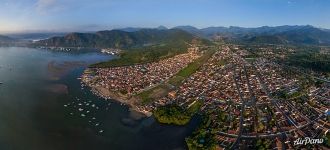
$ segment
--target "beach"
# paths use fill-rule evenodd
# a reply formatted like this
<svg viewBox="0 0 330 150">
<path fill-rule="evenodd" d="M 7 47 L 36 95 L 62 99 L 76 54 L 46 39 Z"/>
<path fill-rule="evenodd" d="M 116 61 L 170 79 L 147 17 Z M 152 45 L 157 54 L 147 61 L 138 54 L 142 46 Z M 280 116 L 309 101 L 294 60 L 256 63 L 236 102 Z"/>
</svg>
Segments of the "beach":
<svg viewBox="0 0 330 150">
<path fill-rule="evenodd" d="M 121 103 L 129 106 L 130 110 L 131 111 L 136 112 L 148 117 L 152 115 L 152 112 L 140 108 L 138 103 L 138 99 L 137 99 L 134 97 L 128 97 L 117 92 L 115 92 L 100 86 L 95 86 L 89 85 L 91 89 L 91 90 L 94 94 L 103 98 L 107 100 L 114 100 Z"/>
</svg>

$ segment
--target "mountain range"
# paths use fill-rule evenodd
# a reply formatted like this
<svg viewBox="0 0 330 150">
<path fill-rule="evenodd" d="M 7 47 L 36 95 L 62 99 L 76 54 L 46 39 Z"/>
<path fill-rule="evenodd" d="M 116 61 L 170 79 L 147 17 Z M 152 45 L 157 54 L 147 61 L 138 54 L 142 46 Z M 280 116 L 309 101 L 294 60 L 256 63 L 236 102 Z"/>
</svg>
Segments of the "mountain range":
<svg viewBox="0 0 330 150">
<path fill-rule="evenodd" d="M 286 25 L 282 26 L 274 26 L 276 27 L 265 26 L 253 28 L 248 28 L 232 26 L 228 27 L 210 27 L 198 29 L 198 28 L 191 26 L 177 26 L 172 29 L 180 29 L 200 37 L 212 40 L 221 40 L 227 42 L 249 43 L 253 43 L 278 44 L 295 44 L 318 45 L 330 45 L 330 30 L 328 29 L 318 28 L 313 26 L 307 25 L 292 25 L 294 26 Z M 144 28 L 129 28 L 129 30 L 126 28 L 122 29 L 129 32 L 132 31 L 137 31 Z"/>
<path fill-rule="evenodd" d="M 266 26 L 255 28 L 247 28 L 231 26 L 232 27 L 211 27 L 200 29 L 190 26 L 179 26 L 174 28 L 181 29 L 190 33 L 203 37 L 215 40 L 223 40 L 229 42 L 254 43 L 280 44 L 301 44 L 324 45 L 330 45 L 330 30 L 326 29 L 319 28 L 308 25 L 304 26 L 290 26 L 286 25 L 284 26 L 280 26 L 272 27 Z"/>
<path fill-rule="evenodd" d="M 6 36 L 0 35 L 0 46 L 8 46 L 13 45 L 13 43 L 17 42 L 17 40 L 13 38 Z"/>
<path fill-rule="evenodd" d="M 8 35 L 11 37 L 5 36 L 0 36 L 0 43 L 2 44 L 15 42 L 18 39 L 27 38 L 44 39 L 46 40 L 41 40 L 33 45 L 46 46 L 69 47 L 97 47 L 101 48 L 105 47 L 122 48 L 129 48 L 177 42 L 182 42 L 189 43 L 193 38 L 221 41 L 233 43 L 249 43 L 258 44 L 262 43 L 267 44 L 294 44 L 317 45 L 330 45 L 330 30 L 307 25 L 301 26 L 295 25 L 293 26 L 285 25 L 283 26 L 279 26 L 273 27 L 265 26 L 253 28 L 235 27 L 236 26 L 224 27 L 209 27 L 200 29 L 192 26 L 179 26 L 169 29 L 163 26 L 160 26 L 156 28 L 133 28 L 133 27 L 102 31 L 85 33 L 72 33 L 64 34 L 66 33 L 40 34 L 29 34 L 22 36 Z M 47 38 L 54 35 L 55 37 Z"/>
<path fill-rule="evenodd" d="M 56 36 L 64 36 L 69 33 L 61 32 L 41 32 L 39 33 L 17 33 L 7 34 L 6 36 L 13 38 L 18 40 L 33 41 L 44 39 L 46 39 Z"/>
<path fill-rule="evenodd" d="M 0 42 L 11 42 L 16 40 L 12 38 L 7 36 L 1 35 L 0 36 Z"/>
</svg>

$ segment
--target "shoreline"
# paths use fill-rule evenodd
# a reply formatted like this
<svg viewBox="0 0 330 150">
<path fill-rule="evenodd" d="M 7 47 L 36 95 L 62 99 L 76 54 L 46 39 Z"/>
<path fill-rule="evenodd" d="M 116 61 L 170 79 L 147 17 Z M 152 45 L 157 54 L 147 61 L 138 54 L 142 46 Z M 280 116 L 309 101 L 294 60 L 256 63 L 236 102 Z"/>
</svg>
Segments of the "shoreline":
<svg viewBox="0 0 330 150">
<path fill-rule="evenodd" d="M 119 95 L 119 93 L 117 93 L 108 89 L 104 88 L 105 87 L 96 86 L 84 85 L 90 87 L 93 94 L 103 98 L 106 100 L 113 100 L 117 102 L 119 102 L 128 106 L 130 111 L 134 111 L 143 115 L 146 117 L 148 117 L 152 116 L 152 112 L 145 110 L 143 110 L 139 109 L 137 102 L 137 99 L 133 97 L 130 97 L 130 98 L 124 95 Z M 87 83 L 83 81 L 83 77 L 82 79 L 82 83 L 85 84 Z"/>
<path fill-rule="evenodd" d="M 93 93 L 105 99 L 113 99 L 124 104 L 128 105 L 130 109 L 142 113 L 147 116 L 152 116 L 152 111 L 156 108 L 152 105 L 143 105 L 143 98 L 140 98 L 137 93 L 143 92 L 155 88 L 160 84 L 169 80 L 176 75 L 182 70 L 187 67 L 191 64 L 195 62 L 195 60 L 201 58 L 201 54 L 195 51 L 189 51 L 189 49 L 187 53 L 180 54 L 170 58 L 146 64 L 148 66 L 139 66 L 141 65 L 134 66 L 113 68 L 112 70 L 98 70 L 98 68 L 87 68 L 84 72 L 81 77 L 82 84 L 84 84 L 91 88 Z M 133 80 L 137 80 L 140 76 L 141 80 L 137 81 L 131 81 Z M 137 76 L 133 78 L 128 76 L 133 76 L 135 75 Z M 109 72 L 111 72 L 115 75 L 110 75 Z"/>
</svg>

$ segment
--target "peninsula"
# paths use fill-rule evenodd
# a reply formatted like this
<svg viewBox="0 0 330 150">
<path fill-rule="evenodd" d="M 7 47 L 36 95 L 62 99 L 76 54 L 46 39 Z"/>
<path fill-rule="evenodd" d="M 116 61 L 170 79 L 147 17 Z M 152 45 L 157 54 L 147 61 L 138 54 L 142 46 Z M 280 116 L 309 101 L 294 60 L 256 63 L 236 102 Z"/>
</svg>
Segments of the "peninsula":
<svg viewBox="0 0 330 150">
<path fill-rule="evenodd" d="M 312 135 L 327 142 L 319 145 L 311 145 L 313 149 L 329 147 L 329 107 L 330 90 L 329 55 L 330 50 L 326 37 L 330 36 L 329 31 L 309 26 L 283 26 L 279 27 L 264 27 L 255 29 L 237 28 L 215 28 L 213 34 L 204 34 L 204 29 L 199 30 L 185 27 L 173 30 L 151 30 L 151 33 L 164 32 L 176 33 L 175 37 L 165 36 L 160 40 L 154 40 L 159 36 L 149 36 L 145 42 L 127 47 L 118 45 L 107 49 L 122 49 L 117 59 L 95 64 L 86 69 L 81 77 L 82 84 L 89 87 L 97 95 L 106 99 L 112 99 L 128 105 L 131 109 L 149 116 L 153 115 L 157 121 L 164 124 L 185 125 L 195 116 L 201 116 L 202 120 L 198 128 L 185 140 L 189 149 L 243 149 L 302 148 L 302 146 L 294 146 L 294 139 L 298 136 Z M 80 43 L 78 39 L 65 37 L 58 41 L 64 41 L 68 44 Z M 224 38 L 229 32 L 234 32 L 230 38 Z M 126 34 L 137 34 L 141 30 Z M 295 33 L 303 33 L 298 38 Z M 200 37 L 207 37 L 207 40 Z"/>
</svg>

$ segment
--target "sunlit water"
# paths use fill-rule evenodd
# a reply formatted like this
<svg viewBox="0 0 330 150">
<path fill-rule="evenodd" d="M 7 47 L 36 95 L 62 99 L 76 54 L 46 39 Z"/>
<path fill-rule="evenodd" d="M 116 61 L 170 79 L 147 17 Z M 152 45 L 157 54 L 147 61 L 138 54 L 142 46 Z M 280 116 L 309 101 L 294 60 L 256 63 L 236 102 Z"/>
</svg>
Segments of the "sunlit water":
<svg viewBox="0 0 330 150">
<path fill-rule="evenodd" d="M 106 60 L 113 59 L 113 57 L 94 52 L 74 53 L 56 52 L 27 48 L 21 48 L 13 47 L 11 48 L 0 48 L 0 82 L 4 82 L 0 86 L 0 150 L 54 150 L 65 149 L 70 150 L 121 149 L 141 149 L 145 150 L 166 149 L 185 149 L 184 138 L 189 135 L 198 124 L 199 119 L 195 118 L 189 125 L 182 127 L 163 125 L 158 124 L 152 117 L 140 119 L 135 118 L 126 106 L 120 104 L 114 101 L 104 100 L 95 96 L 86 88 L 81 88 L 78 78 L 88 64 Z"/>
</svg>

